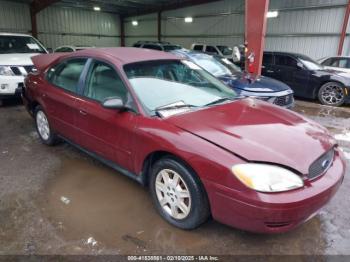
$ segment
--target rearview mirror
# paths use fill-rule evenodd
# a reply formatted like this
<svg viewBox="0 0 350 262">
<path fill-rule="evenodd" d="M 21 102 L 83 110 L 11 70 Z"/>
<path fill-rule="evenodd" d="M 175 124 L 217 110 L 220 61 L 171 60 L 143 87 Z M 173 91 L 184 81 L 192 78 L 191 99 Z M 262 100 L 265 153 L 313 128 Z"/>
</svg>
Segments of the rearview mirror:
<svg viewBox="0 0 350 262">
<path fill-rule="evenodd" d="M 125 107 L 124 103 L 122 99 L 118 97 L 111 97 L 113 98 L 108 98 L 104 101 L 102 105 L 104 108 L 111 109 L 124 109 Z"/>
</svg>

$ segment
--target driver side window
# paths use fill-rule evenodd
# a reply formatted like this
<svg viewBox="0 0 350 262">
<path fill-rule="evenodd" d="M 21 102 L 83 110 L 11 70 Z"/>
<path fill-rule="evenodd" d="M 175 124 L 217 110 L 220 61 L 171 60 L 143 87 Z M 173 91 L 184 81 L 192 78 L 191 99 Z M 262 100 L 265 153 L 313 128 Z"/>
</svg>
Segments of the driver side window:
<svg viewBox="0 0 350 262">
<path fill-rule="evenodd" d="M 125 102 L 127 99 L 127 89 L 121 79 L 113 67 L 105 63 L 96 61 L 93 64 L 90 69 L 84 91 L 84 95 L 89 98 L 102 102 L 108 98 L 117 97 L 121 98 Z"/>
</svg>

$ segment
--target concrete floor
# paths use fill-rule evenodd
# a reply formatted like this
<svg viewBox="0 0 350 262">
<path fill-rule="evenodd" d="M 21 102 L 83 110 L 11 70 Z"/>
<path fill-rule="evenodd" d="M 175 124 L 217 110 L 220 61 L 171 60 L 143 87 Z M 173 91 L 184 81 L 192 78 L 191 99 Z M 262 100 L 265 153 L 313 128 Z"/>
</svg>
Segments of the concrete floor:
<svg viewBox="0 0 350 262">
<path fill-rule="evenodd" d="M 350 254 L 350 191 L 349 169 L 342 187 L 328 205 L 315 217 L 292 232 L 278 235 L 258 235 L 245 232 L 210 221 L 194 231 L 182 231 L 171 226 L 162 220 L 153 207 L 146 189 L 127 178 L 106 167 L 66 144 L 50 147 L 41 144 L 35 130 L 33 121 L 21 105 L 10 103 L 0 109 L 0 254 L 180 254 L 210 254 L 214 255 L 239 254 Z M 307 116 L 328 128 L 336 136 L 350 163 L 350 107 L 334 108 L 322 106 L 315 103 L 298 101 L 294 110 Z"/>
</svg>

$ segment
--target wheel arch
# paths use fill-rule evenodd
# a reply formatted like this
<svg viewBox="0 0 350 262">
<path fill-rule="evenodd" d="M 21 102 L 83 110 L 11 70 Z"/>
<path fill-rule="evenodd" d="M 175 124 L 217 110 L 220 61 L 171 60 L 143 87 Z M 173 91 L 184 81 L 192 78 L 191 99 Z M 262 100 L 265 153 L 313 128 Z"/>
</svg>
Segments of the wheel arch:
<svg viewBox="0 0 350 262">
<path fill-rule="evenodd" d="M 319 92 L 322 86 L 323 86 L 328 83 L 332 83 L 332 82 L 340 84 L 344 89 L 346 86 L 345 84 L 338 80 L 326 79 L 328 80 L 323 80 L 320 84 L 315 90 L 314 95 L 314 99 L 317 99 L 318 97 Z"/>
</svg>

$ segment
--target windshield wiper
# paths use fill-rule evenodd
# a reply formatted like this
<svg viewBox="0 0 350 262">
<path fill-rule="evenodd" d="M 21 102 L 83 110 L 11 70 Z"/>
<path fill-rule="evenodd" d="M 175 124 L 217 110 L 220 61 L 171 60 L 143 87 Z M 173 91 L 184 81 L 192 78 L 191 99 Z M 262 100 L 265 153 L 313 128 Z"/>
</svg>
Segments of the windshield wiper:
<svg viewBox="0 0 350 262">
<path fill-rule="evenodd" d="M 227 98 L 222 98 L 218 99 L 205 105 L 205 106 L 209 106 L 218 104 L 228 101 L 232 101 L 235 99 Z"/>
<path fill-rule="evenodd" d="M 179 109 L 184 108 L 191 108 L 196 107 L 196 106 L 188 104 L 183 104 L 179 105 L 173 105 L 161 107 L 156 108 L 156 111 L 167 110 Z"/>
</svg>

